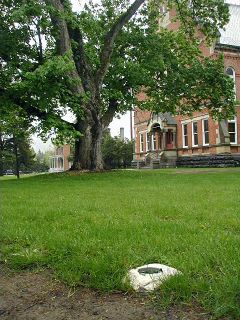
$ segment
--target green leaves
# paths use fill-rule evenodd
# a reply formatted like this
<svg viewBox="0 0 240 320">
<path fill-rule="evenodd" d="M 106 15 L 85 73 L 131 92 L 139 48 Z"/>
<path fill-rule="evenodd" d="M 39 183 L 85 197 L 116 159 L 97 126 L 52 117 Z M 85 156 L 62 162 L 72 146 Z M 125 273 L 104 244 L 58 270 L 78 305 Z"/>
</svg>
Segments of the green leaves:
<svg viewBox="0 0 240 320">
<path fill-rule="evenodd" d="M 108 169 L 113 168 L 130 167 L 133 155 L 133 145 L 134 147 L 133 141 L 123 140 L 119 137 L 114 137 L 114 138 L 108 133 L 106 133 L 104 137 L 102 145 L 103 159 L 104 159 L 105 165 Z"/>
<path fill-rule="evenodd" d="M 75 117 L 81 120 L 84 116 L 83 109 L 92 100 L 100 99 L 101 108 L 92 106 L 100 111 L 99 118 L 107 116 L 110 120 L 116 113 L 122 113 L 135 105 L 155 111 L 169 111 L 173 113 L 190 113 L 205 106 L 209 108 L 213 116 L 227 116 L 233 113 L 234 107 L 233 84 L 224 74 L 222 58 L 214 60 L 203 57 L 199 48 L 200 41 L 215 41 L 218 31 L 229 21 L 228 9 L 223 0 L 193 0 L 190 5 L 188 0 L 169 0 L 165 2 L 159 1 L 146 1 L 139 12 L 124 26 L 115 41 L 110 63 L 102 84 L 98 88 L 96 79 L 100 62 L 100 54 L 104 42 L 105 36 L 112 26 L 130 6 L 130 1 L 126 0 L 103 1 L 96 5 L 90 2 L 80 13 L 72 12 L 70 1 L 64 1 L 64 11 L 60 12 L 50 6 L 48 1 L 4 0 L 0 20 L 0 53 L 2 64 L 0 71 L 0 92 L 3 110 L 18 107 L 26 113 L 28 119 L 41 121 L 39 127 L 44 132 L 63 132 L 76 134 L 74 125 L 63 122 L 61 118 L 70 110 Z M 78 49 L 78 44 L 71 39 L 71 48 L 62 58 L 56 54 L 56 47 L 60 40 L 60 34 L 54 23 L 53 15 L 61 18 L 70 28 L 81 31 L 83 42 L 83 49 L 89 65 L 76 70 L 77 64 L 82 57 Z M 175 9 L 176 17 L 180 22 L 179 31 L 169 31 L 159 27 L 158 18 L 164 16 L 163 4 L 168 10 Z M 144 88 L 148 96 L 148 101 L 138 102 L 135 95 Z M 83 80 L 90 83 L 84 83 L 85 93 L 82 89 Z M 85 77 L 86 72 L 89 77 Z"/>
</svg>

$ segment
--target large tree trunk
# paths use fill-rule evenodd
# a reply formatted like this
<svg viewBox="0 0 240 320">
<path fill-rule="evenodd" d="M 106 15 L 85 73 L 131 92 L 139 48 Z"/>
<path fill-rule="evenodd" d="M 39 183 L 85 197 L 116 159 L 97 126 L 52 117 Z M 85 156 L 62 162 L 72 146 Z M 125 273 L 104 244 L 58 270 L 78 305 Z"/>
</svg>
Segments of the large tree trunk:
<svg viewBox="0 0 240 320">
<path fill-rule="evenodd" d="M 103 163 L 101 147 L 102 141 L 102 135 L 103 131 L 101 121 L 94 121 L 89 119 L 85 119 L 85 121 L 78 121 L 77 126 L 78 129 L 81 134 L 81 136 L 76 139 L 75 144 L 75 150 L 73 164 L 71 170 L 90 170 L 99 171 L 103 170 Z"/>
<path fill-rule="evenodd" d="M 91 152 L 92 160 L 92 165 L 95 170 L 99 171 L 103 170 L 103 166 L 102 149 L 102 143 L 103 131 L 102 124 L 100 123 L 94 124 L 91 131 L 92 133 L 92 154 Z"/>
</svg>

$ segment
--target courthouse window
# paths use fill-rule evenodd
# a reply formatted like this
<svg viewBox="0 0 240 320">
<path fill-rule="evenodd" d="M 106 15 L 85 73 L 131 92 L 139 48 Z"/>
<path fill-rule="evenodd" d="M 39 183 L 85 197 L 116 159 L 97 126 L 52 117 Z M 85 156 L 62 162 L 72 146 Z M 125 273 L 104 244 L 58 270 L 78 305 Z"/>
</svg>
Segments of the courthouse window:
<svg viewBox="0 0 240 320">
<path fill-rule="evenodd" d="M 192 145 L 194 146 L 198 146 L 198 129 L 197 122 L 193 122 L 192 125 Z"/>
<path fill-rule="evenodd" d="M 203 133 L 203 145 L 209 145 L 209 121 L 208 119 L 204 119 L 202 123 Z"/>
<path fill-rule="evenodd" d="M 228 128 L 230 139 L 230 143 L 232 144 L 236 144 L 237 142 L 237 127 L 236 118 L 232 118 L 234 119 L 228 120 Z"/>
<path fill-rule="evenodd" d="M 144 146 L 144 138 L 143 133 L 140 133 L 140 152 L 143 152 Z"/>
<path fill-rule="evenodd" d="M 236 98 L 236 84 L 235 71 L 232 67 L 228 67 L 226 70 L 226 74 L 232 79 L 234 83 L 234 88 L 235 96 Z"/>
<path fill-rule="evenodd" d="M 188 147 L 188 135 L 187 124 L 183 124 L 182 128 L 183 138 L 183 147 Z"/>
<path fill-rule="evenodd" d="M 147 147 L 147 150 L 145 151 L 149 151 L 151 148 L 151 135 L 148 133 L 146 133 L 146 139 L 147 145 L 146 143 Z"/>
</svg>

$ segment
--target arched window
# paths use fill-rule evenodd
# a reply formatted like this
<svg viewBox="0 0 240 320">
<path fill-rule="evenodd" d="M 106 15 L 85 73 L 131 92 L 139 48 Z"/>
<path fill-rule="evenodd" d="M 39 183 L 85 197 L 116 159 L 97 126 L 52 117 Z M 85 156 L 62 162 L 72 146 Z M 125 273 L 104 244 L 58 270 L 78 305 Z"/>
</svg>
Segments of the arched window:
<svg viewBox="0 0 240 320">
<path fill-rule="evenodd" d="M 228 67 L 226 71 L 226 74 L 230 76 L 231 78 L 235 79 L 235 71 L 232 67 Z"/>
<path fill-rule="evenodd" d="M 235 71 L 232 67 L 228 67 L 226 70 L 226 74 L 232 79 L 233 79 L 234 85 L 234 89 L 235 95 L 236 97 L 236 82 L 235 75 Z"/>
</svg>

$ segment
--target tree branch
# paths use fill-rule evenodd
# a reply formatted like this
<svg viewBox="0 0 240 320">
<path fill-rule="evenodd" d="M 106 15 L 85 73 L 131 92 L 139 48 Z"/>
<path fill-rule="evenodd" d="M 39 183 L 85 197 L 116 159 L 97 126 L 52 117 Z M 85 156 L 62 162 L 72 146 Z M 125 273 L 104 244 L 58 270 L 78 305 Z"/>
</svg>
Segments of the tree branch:
<svg viewBox="0 0 240 320">
<path fill-rule="evenodd" d="M 41 32 L 39 20 L 36 24 L 37 33 L 39 44 L 38 48 L 39 56 L 39 63 L 42 64 L 44 59 L 43 56 L 43 49 L 41 36 Z"/>
<path fill-rule="evenodd" d="M 134 2 L 124 14 L 122 14 L 114 24 L 108 33 L 106 34 L 103 47 L 101 52 L 100 55 L 100 66 L 96 74 L 96 83 L 98 87 L 101 87 L 104 78 L 107 72 L 109 66 L 112 53 L 113 52 L 114 44 L 116 38 L 124 25 L 129 21 L 139 8 L 145 1 L 146 0 L 135 0 Z"/>
<path fill-rule="evenodd" d="M 0 89 L 0 99 L 6 94 L 5 98 L 7 97 L 8 100 L 13 104 L 20 107 L 21 109 L 25 111 L 28 116 L 31 116 L 36 117 L 42 120 L 47 120 L 49 117 L 50 116 L 60 123 L 70 126 L 75 129 L 76 129 L 76 125 L 63 119 L 58 115 L 54 113 L 55 114 L 49 114 L 48 112 L 44 111 L 41 110 L 33 106 L 26 103 L 27 102 L 22 101 L 22 99 L 16 95 L 12 94 L 8 94 L 5 89 Z"/>
<path fill-rule="evenodd" d="M 85 53 L 83 39 L 81 31 L 78 27 L 74 28 L 68 25 L 68 28 L 71 39 L 75 41 L 76 45 L 72 49 L 73 53 L 73 57 L 78 74 L 81 79 L 83 87 L 86 93 L 87 92 L 91 91 L 91 94 L 94 94 L 93 77 L 92 69 L 90 64 Z"/>
<path fill-rule="evenodd" d="M 30 33 L 33 33 L 32 37 L 35 44 L 38 56 L 38 65 L 44 64 L 43 63 L 43 49 L 41 35 L 41 33 L 40 24 L 39 19 L 36 23 L 33 19 L 33 23 L 36 29 L 36 35 L 32 31 L 29 25 L 28 28 L 28 29 Z M 38 41 L 38 43 L 35 37 L 35 36 L 37 37 Z"/>
<path fill-rule="evenodd" d="M 68 31 L 67 24 L 64 18 L 60 15 L 64 13 L 64 6 L 61 1 L 62 0 L 45 0 L 46 4 L 50 4 L 55 10 L 57 12 L 53 13 L 50 13 L 50 15 L 53 25 L 58 29 L 59 33 L 59 37 L 56 42 L 57 50 L 58 54 L 63 55 L 67 53 L 71 48 L 70 39 Z"/>
<path fill-rule="evenodd" d="M 89 85 L 92 81 L 91 74 L 91 68 L 87 60 L 84 48 L 82 34 L 78 27 L 73 27 L 71 23 L 67 23 L 66 19 L 64 19 L 63 14 L 70 13 L 70 14 L 73 12 L 69 12 L 69 8 L 65 8 L 64 1 L 62 0 L 44 0 L 49 4 L 55 9 L 56 13 L 52 13 L 50 14 L 53 25 L 59 30 L 59 38 L 56 43 L 58 54 L 62 55 L 66 54 L 68 51 L 72 51 L 75 64 L 76 68 L 72 75 L 75 79 L 80 77 L 82 84 L 83 88 L 74 88 L 79 93 L 83 93 L 83 89 L 86 92 L 92 89 Z M 75 41 L 77 45 L 72 47 L 71 44 L 71 38 Z"/>
<path fill-rule="evenodd" d="M 43 120 L 47 120 L 50 116 L 53 120 L 54 118 L 60 125 L 60 123 L 71 127 L 74 129 L 76 129 L 76 124 L 74 123 L 69 122 L 63 119 L 59 116 L 55 114 L 50 114 L 44 111 L 42 111 L 32 106 L 27 106 L 25 107 L 21 106 L 22 109 L 27 112 L 27 114 L 35 116 L 40 119 Z"/>
<path fill-rule="evenodd" d="M 111 122 L 113 119 L 118 109 L 119 105 L 118 101 L 114 99 L 112 99 L 109 101 L 109 105 L 108 108 L 106 112 L 102 117 L 102 122 L 104 127 L 108 127 Z"/>
</svg>

